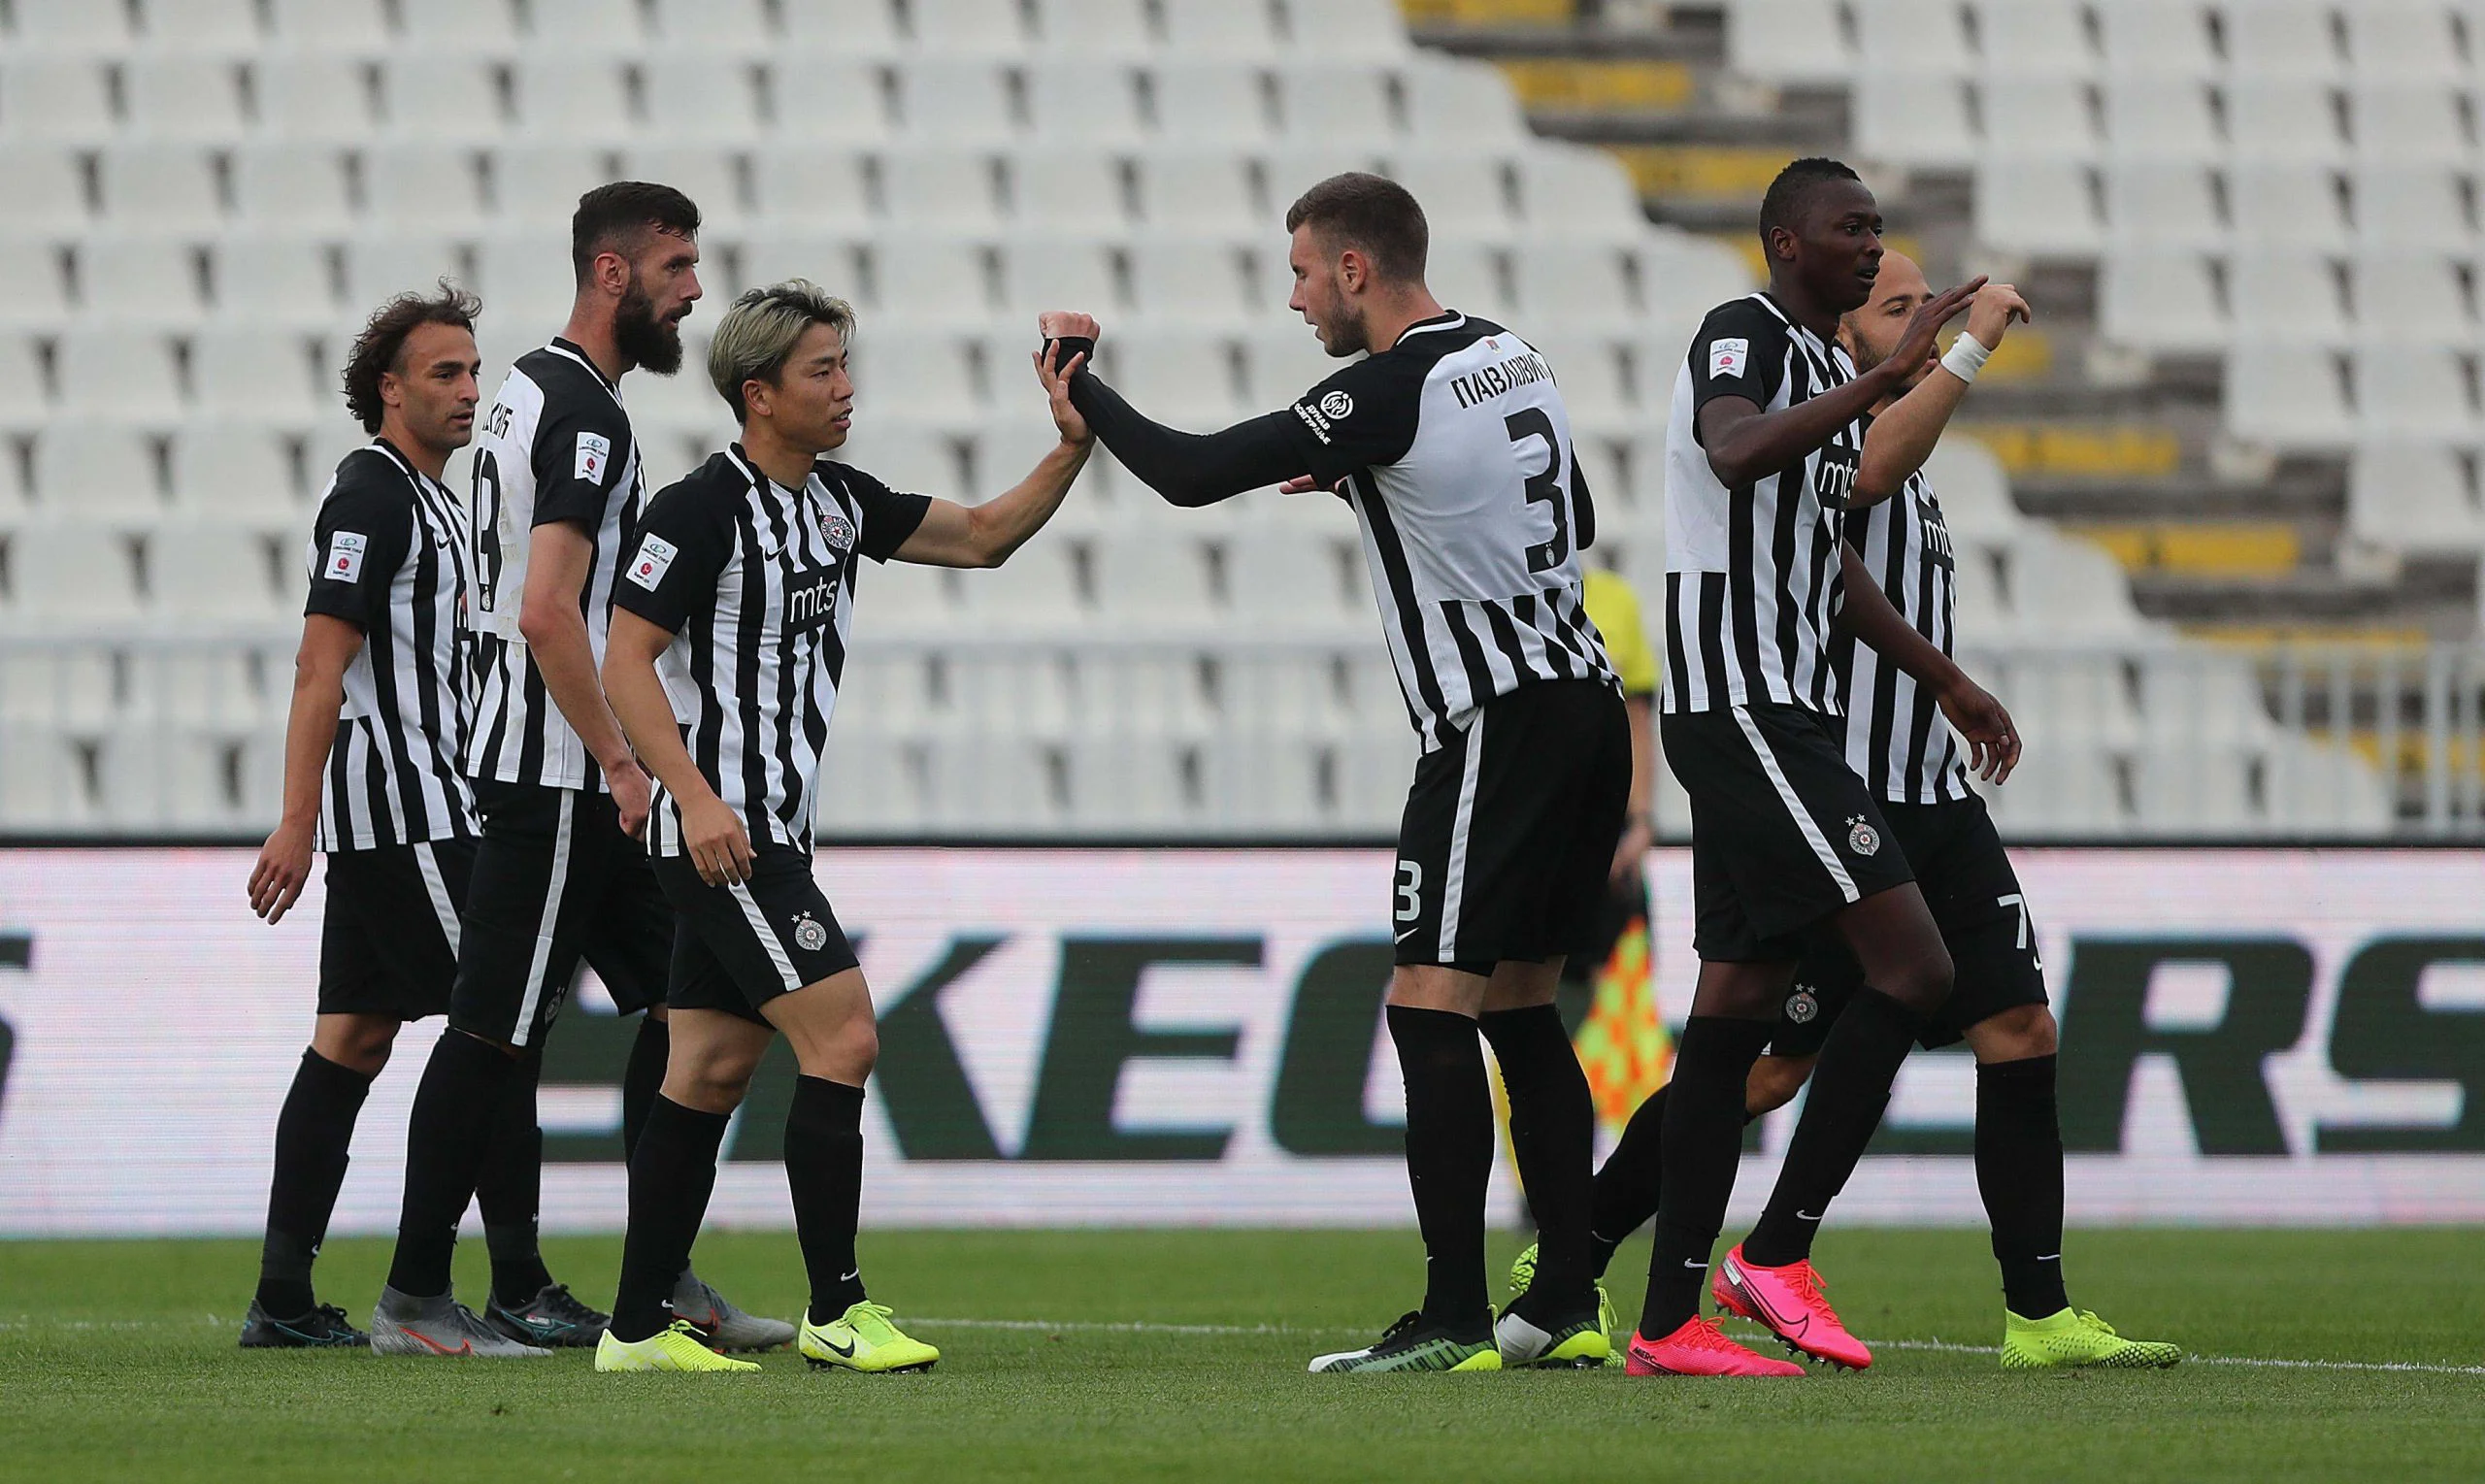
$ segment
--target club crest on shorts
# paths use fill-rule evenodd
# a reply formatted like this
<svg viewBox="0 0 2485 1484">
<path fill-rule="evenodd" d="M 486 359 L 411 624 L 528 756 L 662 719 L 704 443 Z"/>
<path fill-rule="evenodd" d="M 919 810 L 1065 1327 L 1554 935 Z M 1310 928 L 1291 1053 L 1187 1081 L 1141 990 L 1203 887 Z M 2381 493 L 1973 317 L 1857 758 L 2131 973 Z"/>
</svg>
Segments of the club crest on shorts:
<svg viewBox="0 0 2485 1484">
<path fill-rule="evenodd" d="M 856 538 L 855 526 L 845 516 L 834 511 L 821 511 L 819 520 L 822 535 L 829 544 L 840 551 L 851 551 Z"/>
<path fill-rule="evenodd" d="M 1850 816 L 1847 845 L 1853 854 L 1865 857 L 1874 856 L 1880 847 L 1881 841 L 1878 832 L 1861 816 Z"/>
<path fill-rule="evenodd" d="M 1783 1016 L 1796 1025 L 1809 1024 L 1819 1015 L 1820 1004 L 1813 991 L 1806 987 L 1798 987 L 1787 999 L 1783 1007 Z"/>
<path fill-rule="evenodd" d="M 807 952 L 818 952 L 827 946 L 829 936 L 827 928 L 807 911 L 795 918 L 793 926 L 793 938 L 797 946 Z"/>
</svg>

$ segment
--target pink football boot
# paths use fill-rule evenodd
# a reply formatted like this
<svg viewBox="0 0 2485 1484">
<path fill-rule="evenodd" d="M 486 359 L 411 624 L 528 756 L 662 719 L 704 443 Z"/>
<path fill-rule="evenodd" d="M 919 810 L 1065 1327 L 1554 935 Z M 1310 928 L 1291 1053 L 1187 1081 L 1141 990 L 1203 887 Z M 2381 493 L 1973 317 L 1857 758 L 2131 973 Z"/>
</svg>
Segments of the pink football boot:
<svg viewBox="0 0 2485 1484">
<path fill-rule="evenodd" d="M 1818 1273 L 1808 1260 L 1773 1269 L 1747 1262 L 1740 1242 L 1729 1253 L 1712 1275 L 1711 1290 L 1718 1304 L 1728 1311 L 1765 1326 L 1789 1347 L 1838 1367 L 1861 1370 L 1873 1361 L 1869 1347 L 1848 1333 L 1825 1298 Z"/>
<path fill-rule="evenodd" d="M 1632 1376 L 1708 1376 L 1803 1377 L 1806 1373 L 1800 1366 L 1765 1357 L 1727 1337 L 1716 1321 L 1696 1316 L 1668 1336 L 1653 1341 L 1635 1332 L 1627 1347 L 1625 1373 Z"/>
</svg>

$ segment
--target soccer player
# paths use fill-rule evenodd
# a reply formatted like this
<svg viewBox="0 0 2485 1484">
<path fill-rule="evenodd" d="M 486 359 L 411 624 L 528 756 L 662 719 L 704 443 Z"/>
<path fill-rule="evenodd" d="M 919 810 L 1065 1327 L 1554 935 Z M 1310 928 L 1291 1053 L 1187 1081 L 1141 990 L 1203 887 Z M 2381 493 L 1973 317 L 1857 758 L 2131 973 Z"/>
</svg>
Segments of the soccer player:
<svg viewBox="0 0 2485 1484">
<path fill-rule="evenodd" d="M 282 920 L 306 885 L 315 849 L 328 855 L 315 1030 L 281 1111 L 259 1284 L 242 1326 L 241 1346 L 292 1349 L 367 1345 L 340 1307 L 316 1303 L 310 1274 L 345 1176 L 354 1121 L 402 1024 L 447 1011 L 476 832 L 471 794 L 459 767 L 466 718 L 460 616 L 468 596 L 468 526 L 462 505 L 440 481 L 448 456 L 471 440 L 479 394 L 474 298 L 444 282 L 436 296 L 401 295 L 379 308 L 355 341 L 343 378 L 349 411 L 374 441 L 343 458 L 323 494 L 307 558 L 311 578 L 286 736 L 283 810 L 248 879 L 252 910 L 272 924 Z M 506 1220 L 507 1171 L 487 1171 L 480 1191 L 488 1221 Z M 501 1110 L 533 1126 L 532 1109 L 512 1099 Z"/>
<path fill-rule="evenodd" d="M 1858 1367 L 1871 1360 L 1823 1299 L 1806 1257 L 1809 1229 L 1846 1180 L 1879 1120 L 1899 1063 L 1950 993 L 1954 971 L 1938 927 L 1873 796 L 1844 760 L 1834 628 L 1913 680 L 1969 742 L 1973 768 L 1998 782 L 2015 762 L 2019 744 L 2007 712 L 1895 610 L 1839 528 L 1867 457 L 1865 413 L 1901 393 L 1933 348 L 1938 328 L 1966 307 L 1981 280 L 1915 305 L 1883 363 L 1861 375 L 1835 342 L 1840 316 L 1870 300 L 1884 251 L 1874 197 L 1845 165 L 1816 157 L 1790 163 L 1765 195 L 1760 229 L 1771 266 L 1771 287 L 1709 313 L 1677 375 L 1669 435 L 1668 665 L 1661 726 L 1666 756 L 1689 796 L 1694 823 L 1695 946 L 1703 964 L 1662 1118 L 1663 1194 L 1646 1300 L 1625 1365 L 1631 1374 L 1803 1375 L 1801 1368 L 1754 1354 L 1699 1314 L 1700 1293 L 1739 1165 L 1748 1072 L 1770 1039 L 1811 927 L 1830 927 L 1860 960 L 1861 984 L 1823 1044 L 1807 1110 L 1789 1149 L 1769 1218 L 1728 1257 L 1734 1288 L 1781 1336 L 1819 1358 Z"/>
<path fill-rule="evenodd" d="M 940 1351 L 904 1334 L 865 1290 L 854 1249 L 863 1169 L 862 1106 L 878 1045 L 872 1002 L 855 953 L 813 874 L 812 818 L 821 789 L 820 760 L 842 678 L 863 557 L 962 568 L 997 567 L 1049 520 L 1088 457 L 1091 440 L 1057 375 L 1045 374 L 1060 442 L 1017 486 L 975 509 L 891 490 L 865 473 L 822 456 L 845 444 L 855 402 L 847 356 L 855 321 L 850 306 L 799 279 L 746 292 L 721 320 L 710 351 L 710 378 L 738 416 L 743 439 L 654 499 L 618 589 L 603 681 L 620 723 L 657 779 L 650 839 L 658 880 L 680 915 L 668 992 L 674 1026 L 666 1078 L 631 1159 L 629 1221 L 615 1312 L 596 1355 L 599 1371 L 755 1369 L 711 1351 L 669 1300 L 702 1221 L 726 1126 L 775 1034 L 786 1035 L 800 1070 L 784 1131 L 785 1167 L 812 1296 L 797 1343 L 812 1367 L 881 1372 L 929 1369 Z"/>
<path fill-rule="evenodd" d="M 1552 368 L 1519 334 L 1440 305 L 1424 282 L 1429 235 L 1421 206 L 1399 184 L 1352 172 L 1315 184 L 1288 210 L 1292 301 L 1335 358 L 1371 352 L 1278 411 L 1208 436 L 1177 433 L 1146 419 L 1088 371 L 1072 377 L 1075 405 L 1127 469 L 1175 506 L 1202 506 L 1269 484 L 1338 492 L 1356 512 L 1388 647 L 1422 748 L 1402 825 L 1394 889 L 1396 964 L 1384 1012 L 1407 1086 L 1407 1166 L 1428 1260 L 1425 1301 L 1366 1348 L 1314 1358 L 1313 1371 L 1477 1370 L 1511 1365 L 1599 1365 L 1610 1355 L 1587 1262 L 1586 1201 L 1594 1120 L 1589 1088 L 1553 1001 L 1564 961 L 1582 945 L 1612 862 L 1631 782 L 1631 742 L 1619 686 L 1600 637 L 1582 610 L 1580 549 L 1594 539 L 1594 512 Z M 1484 1200 L 1496 1136 L 1479 1029 L 1503 1071 L 1520 1173 L 1544 1233 L 1542 1277 L 1496 1325 L 1482 1270 Z M 1082 347 L 1097 332 L 1086 315 L 1046 314 L 1042 331 Z"/>
<path fill-rule="evenodd" d="M 493 1336 L 520 1342 L 520 1350 L 594 1344 L 606 1320 L 532 1265 L 504 1261 L 505 1247 L 533 1251 L 533 1231 L 485 1233 L 495 1251 L 494 1290 L 482 1323 L 456 1303 L 449 1284 L 457 1223 L 495 1140 L 486 1114 L 512 1087 L 531 1101 L 544 1038 L 582 961 L 592 965 L 623 1011 L 649 1010 L 624 1075 L 624 1141 L 633 1142 L 662 1071 L 667 1033 L 658 1015 L 674 923 L 639 842 L 650 791 L 596 679 L 618 565 L 641 511 L 643 469 L 617 382 L 634 367 L 670 376 L 682 362 L 679 323 L 699 296 L 696 205 L 666 185 L 615 181 L 582 195 L 571 225 L 577 297 L 565 333 L 514 364 L 482 427 L 474 469 L 476 706 L 464 760 L 482 822 L 448 1019 L 419 1086 L 410 1125 L 407 1179 L 395 1259 L 372 1326 L 373 1349 L 391 1354 L 486 1354 Z M 790 1341 L 792 1326 L 742 1314 L 685 1271 L 678 1301 L 721 1345 L 759 1348 Z M 540 1136 L 529 1127 L 530 1170 L 540 1171 Z"/>
<path fill-rule="evenodd" d="M 2071 1308 L 2062 1274 L 2064 1161 L 2055 1093 L 2056 1027 L 2024 893 L 1981 800 L 1970 786 L 1956 744 L 1918 684 L 1839 635 L 1832 651 L 1847 692 L 1846 759 L 1875 794 L 1896 842 L 1912 867 L 1958 971 L 1953 995 L 1917 1037 L 1927 1048 L 1966 1040 L 1978 1066 L 1974 1163 L 2006 1301 L 2002 1365 L 2008 1369 L 2168 1367 L 2181 1359 L 2177 1345 L 2124 1339 L 2091 1312 Z M 1954 559 L 1945 522 L 1921 462 L 2014 317 L 2027 317 L 2025 302 L 2005 285 L 1987 285 L 1970 311 L 1965 347 L 1911 369 L 1905 397 L 1877 405 L 1869 436 L 1848 534 L 1882 587 L 1918 632 L 1949 653 L 1955 639 Z M 1856 958 L 1832 935 L 1814 935 L 1746 1092 L 1746 1114 L 1756 1118 L 1791 1102 L 1810 1072 L 1826 1036 L 1863 985 Z M 1644 1103 L 1595 1182 L 1594 1248 L 1600 1274 L 1617 1243 L 1658 1209 L 1664 1092 Z M 1891 359 L 1913 311 L 1933 296 L 1920 269 L 1902 254 L 1884 255 L 1870 302 L 1842 317 L 1839 338 L 1862 373 Z M 1728 1279 L 1732 1262 L 1712 1288 L 1721 1306 L 1746 1314 L 1747 1298 Z M 1793 1237 L 1808 1251 L 1809 1224 L 1795 1224 Z"/>
</svg>

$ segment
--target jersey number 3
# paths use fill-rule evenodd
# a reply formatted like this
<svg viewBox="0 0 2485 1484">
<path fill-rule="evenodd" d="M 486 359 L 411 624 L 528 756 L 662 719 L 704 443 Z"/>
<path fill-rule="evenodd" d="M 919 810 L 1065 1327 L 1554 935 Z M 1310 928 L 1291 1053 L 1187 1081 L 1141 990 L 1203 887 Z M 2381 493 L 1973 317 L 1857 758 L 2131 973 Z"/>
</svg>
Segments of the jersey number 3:
<svg viewBox="0 0 2485 1484">
<path fill-rule="evenodd" d="M 1571 553 L 1570 515 L 1564 485 L 1564 453 L 1549 417 L 1541 408 L 1529 407 L 1508 414 L 1505 424 L 1514 445 L 1533 438 L 1542 441 L 1547 454 L 1545 469 L 1525 480 L 1525 501 L 1530 505 L 1545 504 L 1553 519 L 1553 531 L 1548 541 L 1529 546 L 1527 556 L 1531 573 L 1548 572 L 1565 564 Z"/>
</svg>

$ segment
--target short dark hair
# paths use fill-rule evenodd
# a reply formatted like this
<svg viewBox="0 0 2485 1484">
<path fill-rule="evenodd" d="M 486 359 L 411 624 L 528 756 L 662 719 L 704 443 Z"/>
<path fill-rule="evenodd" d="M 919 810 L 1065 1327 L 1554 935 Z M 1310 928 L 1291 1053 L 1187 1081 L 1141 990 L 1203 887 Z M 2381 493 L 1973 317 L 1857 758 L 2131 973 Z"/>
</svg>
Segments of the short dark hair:
<svg viewBox="0 0 2485 1484">
<path fill-rule="evenodd" d="M 694 239 L 700 230 L 701 214 L 695 204 L 683 193 L 667 185 L 641 181 L 613 181 L 593 188 L 580 197 L 572 221 L 572 251 L 575 281 L 582 285 L 587 280 L 595 257 L 602 251 L 649 231 L 664 231 Z"/>
<path fill-rule="evenodd" d="M 1429 245 L 1429 226 L 1420 204 L 1403 185 L 1379 176 L 1350 171 L 1322 181 L 1302 194 L 1289 209 L 1284 221 L 1289 235 L 1308 224 L 1340 247 L 1353 247 L 1368 253 L 1378 276 L 1392 280 L 1421 280 L 1426 268 Z"/>
<path fill-rule="evenodd" d="M 1815 156 L 1794 159 L 1777 174 L 1765 194 L 1760 214 L 1760 231 L 1765 242 L 1771 229 L 1782 227 L 1793 231 L 1797 224 L 1796 219 L 1806 198 L 1820 185 L 1839 181 L 1861 182 L 1856 171 L 1842 162 L 1832 158 Z"/>
<path fill-rule="evenodd" d="M 406 342 L 416 328 L 428 324 L 445 324 L 472 331 L 481 308 L 480 299 L 444 277 L 435 294 L 403 293 L 388 300 L 374 313 L 353 344 L 343 373 L 344 392 L 350 412 L 366 432 L 377 434 L 382 425 L 385 408 L 379 389 L 381 376 L 398 372 Z"/>
</svg>

